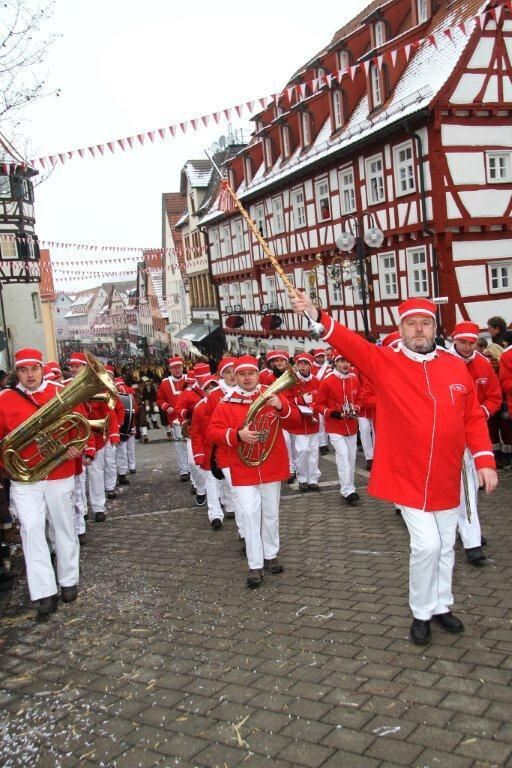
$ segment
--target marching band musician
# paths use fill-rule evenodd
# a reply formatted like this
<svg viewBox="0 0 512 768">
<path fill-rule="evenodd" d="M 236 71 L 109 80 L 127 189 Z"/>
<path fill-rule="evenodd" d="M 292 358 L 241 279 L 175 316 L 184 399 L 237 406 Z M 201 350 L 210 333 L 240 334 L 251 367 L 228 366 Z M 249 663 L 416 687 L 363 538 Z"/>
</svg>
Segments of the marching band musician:
<svg viewBox="0 0 512 768">
<path fill-rule="evenodd" d="M 123 401 L 124 409 L 124 418 L 123 423 L 120 428 L 120 442 L 117 448 L 116 459 L 117 469 L 120 485 L 128 485 L 129 481 L 127 477 L 128 471 L 131 475 L 136 473 L 135 436 L 135 424 L 139 405 L 136 397 L 136 393 L 134 389 L 126 384 L 122 377 L 115 377 L 114 382 L 120 395 L 127 399 Z"/>
<path fill-rule="evenodd" d="M 296 405 L 301 414 L 302 423 L 299 427 L 288 430 L 293 437 L 295 449 L 295 463 L 300 492 L 320 491 L 318 483 L 321 475 L 319 467 L 319 419 L 313 410 L 313 403 L 315 402 L 320 384 L 319 380 L 311 373 L 313 358 L 310 354 L 303 352 L 295 355 L 295 363 L 299 383 L 285 391 L 285 396 Z"/>
<path fill-rule="evenodd" d="M 314 363 L 312 367 L 312 373 L 320 382 L 332 373 L 332 367 L 330 361 L 327 359 L 326 350 L 318 348 L 313 350 Z M 320 413 L 319 418 L 319 451 L 321 455 L 325 455 L 329 453 L 328 439 L 325 428 L 325 418 Z"/>
<path fill-rule="evenodd" d="M 354 482 L 357 445 L 357 437 L 358 425 L 357 416 L 361 405 L 360 394 L 361 387 L 357 375 L 350 372 L 351 363 L 346 360 L 340 353 L 334 357 L 334 369 L 332 374 L 321 382 L 314 408 L 316 412 L 324 416 L 327 434 L 334 448 L 339 479 L 341 495 L 350 506 L 358 506 L 359 495 L 356 491 Z"/>
<path fill-rule="evenodd" d="M 114 407 L 117 424 L 117 429 L 109 429 L 109 434 L 105 444 L 105 458 L 104 462 L 105 482 L 105 490 L 107 499 L 115 499 L 117 496 L 116 490 L 117 482 L 117 461 L 116 463 L 117 448 L 120 443 L 120 428 L 124 420 L 124 407 L 118 397 Z M 114 380 L 114 367 L 108 364 L 104 366 L 112 381 Z M 113 422 L 111 418 L 111 426 Z"/>
<path fill-rule="evenodd" d="M 436 325 L 436 305 L 428 299 L 410 297 L 399 305 L 401 344 L 397 351 L 373 345 L 317 309 L 304 293 L 298 292 L 292 303 L 296 312 L 307 312 L 325 328 L 324 340 L 328 340 L 368 377 L 376 393 L 376 447 L 374 463 L 370 477 L 369 492 L 373 495 L 400 505 L 411 539 L 409 599 L 414 618 L 410 630 L 412 640 L 420 645 L 431 641 L 431 619 L 435 620 L 446 631 L 456 633 L 464 631 L 464 624 L 451 613 L 455 537 L 459 513 L 461 464 L 466 446 L 470 449 L 477 469 L 479 482 L 490 494 L 498 482 L 485 416 L 479 404 L 473 381 L 464 363 L 435 345 Z"/>
<path fill-rule="evenodd" d="M 30 598 L 36 604 L 38 620 L 44 620 L 58 608 L 58 589 L 47 543 L 45 530 L 47 515 L 51 524 L 57 557 L 57 575 L 63 602 L 70 602 L 76 599 L 78 591 L 79 571 L 79 543 L 75 528 L 74 511 L 75 461 L 82 456 L 83 451 L 72 445 L 67 452 L 67 459 L 52 471 L 45 480 L 33 482 L 10 481 L 10 499 L 21 524 L 21 534 Z M 55 397 L 63 385 L 43 379 L 42 353 L 36 349 L 26 348 L 15 352 L 15 365 L 18 382 L 14 389 L 5 389 L 0 392 L 0 438 L 2 439 L 32 416 L 37 410 Z M 87 446 L 87 454 L 90 459 L 94 454 L 94 444 L 91 438 Z M 30 446 L 21 452 L 21 456 L 27 458 L 30 451 Z M 83 407 L 77 406 L 76 412 L 85 413 Z"/>
<path fill-rule="evenodd" d="M 251 404 L 267 389 L 258 383 L 258 366 L 255 357 L 246 355 L 237 359 L 235 366 L 237 385 L 217 406 L 210 421 L 208 432 L 211 443 L 228 448 L 232 480 L 241 517 L 249 569 L 247 585 L 250 589 L 261 586 L 263 566 L 273 574 L 282 573 L 283 567 L 277 559 L 279 548 L 279 503 L 281 483 L 288 475 L 283 427 L 293 428 L 301 425 L 301 418 L 296 408 L 281 394 L 272 394 L 258 415 L 269 426 L 263 430 L 251 428 L 253 424 L 243 425 Z M 261 459 L 266 445 L 264 440 L 275 436 L 275 441 L 267 457 L 255 466 L 249 466 L 243 461 L 239 448 L 251 448 L 254 463 Z"/>
<path fill-rule="evenodd" d="M 289 356 L 287 352 L 280 350 L 271 350 L 266 353 L 267 368 L 260 372 L 259 377 L 259 383 L 266 386 L 271 385 L 286 370 L 289 360 Z M 287 430 L 284 430 L 284 437 L 288 454 L 290 471 L 288 481 L 289 484 L 293 483 L 296 478 L 295 456 L 294 439 Z"/>
<path fill-rule="evenodd" d="M 172 420 L 175 407 L 179 396 L 185 387 L 184 362 L 181 357 L 172 357 L 167 361 L 170 375 L 162 380 L 157 390 L 157 404 L 160 410 L 165 416 L 167 424 L 167 436 L 174 440 L 177 463 L 181 481 L 185 482 L 190 479 L 190 475 L 186 445 L 182 438 L 182 430 L 177 419 Z"/>
<path fill-rule="evenodd" d="M 364 456 L 366 463 L 366 469 L 370 471 L 373 463 L 375 434 L 374 431 L 374 416 L 373 409 L 362 401 L 360 405 L 360 410 L 357 417 L 359 433 Z M 365 381 L 365 376 L 356 370 L 355 373 L 358 377 L 360 381 L 362 389 L 364 389 Z"/>
<path fill-rule="evenodd" d="M 195 405 L 204 397 L 204 393 L 192 370 L 186 373 L 186 385 L 183 391 L 179 395 L 174 409 L 168 418 L 177 419 L 182 429 L 186 436 L 186 445 L 191 482 L 195 490 L 197 506 L 204 506 L 206 499 L 206 476 L 204 470 L 194 462 L 192 446 L 190 435 L 190 426 Z M 209 366 L 204 367 L 209 371 Z"/>
<path fill-rule="evenodd" d="M 499 411 L 502 401 L 501 390 L 498 379 L 489 361 L 476 350 L 479 330 L 478 324 L 470 322 L 462 322 L 456 325 L 452 333 L 453 345 L 449 352 L 463 361 L 475 384 L 479 402 L 486 419 Z M 458 531 L 464 547 L 467 560 L 472 564 L 478 564 L 486 559 L 482 546 L 482 537 L 477 508 L 478 498 L 478 475 L 471 452 L 466 448 L 464 459 L 467 484 L 461 479 L 461 498 L 459 510 Z M 468 501 L 471 508 L 467 510 Z"/>
<path fill-rule="evenodd" d="M 266 364 L 266 368 L 264 368 L 260 371 L 259 378 L 260 384 L 267 386 L 271 384 L 276 379 L 274 368 L 273 370 L 272 362 L 282 354 L 276 350 L 269 350 L 265 356 Z M 287 354 L 284 358 L 287 362 L 288 359 Z"/>
</svg>

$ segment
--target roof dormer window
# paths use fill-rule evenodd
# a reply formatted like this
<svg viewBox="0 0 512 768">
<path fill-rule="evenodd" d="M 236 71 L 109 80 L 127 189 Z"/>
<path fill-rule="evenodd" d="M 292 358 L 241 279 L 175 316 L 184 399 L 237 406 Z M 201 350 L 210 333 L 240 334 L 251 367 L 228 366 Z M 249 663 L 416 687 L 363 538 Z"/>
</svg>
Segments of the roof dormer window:
<svg viewBox="0 0 512 768">
<path fill-rule="evenodd" d="M 375 22 L 374 29 L 374 47 L 377 48 L 381 47 L 386 41 L 386 23 L 382 20 Z"/>
<path fill-rule="evenodd" d="M 249 184 L 252 180 L 253 176 L 252 171 L 252 162 L 250 157 L 246 157 L 245 159 L 244 157 L 244 172 L 245 180 L 246 184 Z"/>
<path fill-rule="evenodd" d="M 302 146 L 304 148 L 310 145 L 312 140 L 311 117 L 310 112 L 303 111 L 301 114 L 301 122 L 300 120 L 301 130 Z"/>
<path fill-rule="evenodd" d="M 429 4 L 429 0 L 415 0 L 416 4 L 416 8 L 418 24 L 422 24 L 429 19 L 429 10 L 430 12 Z"/>
<path fill-rule="evenodd" d="M 284 109 L 282 106 L 276 105 L 275 110 L 275 116 L 276 118 L 282 116 L 284 113 Z"/>
<path fill-rule="evenodd" d="M 264 127 L 264 122 L 260 120 L 257 120 L 256 123 L 256 131 L 259 132 L 263 130 L 265 126 Z"/>
<path fill-rule="evenodd" d="M 286 158 L 290 156 L 291 152 L 290 129 L 286 124 L 281 127 L 281 149 L 283 158 Z"/>
<path fill-rule="evenodd" d="M 332 91 L 332 124 L 333 132 L 343 127 L 346 119 L 345 98 L 344 92 L 340 89 L 337 89 Z"/>
<path fill-rule="evenodd" d="M 315 78 L 320 79 L 320 78 L 324 78 L 326 74 L 326 69 L 323 67 L 318 67 L 315 71 Z"/>
<path fill-rule="evenodd" d="M 264 156 L 265 166 L 267 170 L 271 167 L 273 163 L 272 140 L 268 137 L 264 139 Z"/>
<path fill-rule="evenodd" d="M 235 174 L 232 168 L 228 168 L 228 182 L 232 189 L 235 189 L 236 180 L 235 178 Z"/>
<path fill-rule="evenodd" d="M 381 73 L 376 65 L 372 64 L 370 68 L 370 76 L 371 94 L 372 108 L 375 109 L 383 104 L 384 100 L 383 95 L 383 91 Z"/>
<path fill-rule="evenodd" d="M 347 50 L 343 50 L 338 52 L 337 57 L 338 69 L 342 71 L 347 71 L 350 66 L 350 54 Z"/>
</svg>

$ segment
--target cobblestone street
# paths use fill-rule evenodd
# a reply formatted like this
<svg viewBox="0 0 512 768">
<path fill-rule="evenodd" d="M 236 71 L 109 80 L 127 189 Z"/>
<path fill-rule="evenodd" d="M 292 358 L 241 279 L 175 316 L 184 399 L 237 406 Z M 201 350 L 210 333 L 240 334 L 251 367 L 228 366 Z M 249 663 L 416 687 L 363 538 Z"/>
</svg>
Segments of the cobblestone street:
<svg viewBox="0 0 512 768">
<path fill-rule="evenodd" d="M 346 506 L 340 499 L 332 453 L 322 460 L 322 493 L 301 495 L 293 486 L 284 488 L 281 509 L 281 555 L 286 572 L 277 576 L 267 575 L 260 590 L 245 589 L 246 562 L 241 553 L 233 520 L 216 532 L 209 527 L 205 508 L 196 508 L 188 485 L 177 482 L 173 447 L 160 440 L 137 448 L 139 466 L 129 488 L 122 488 L 105 524 L 88 523 L 89 542 L 82 552 L 80 593 L 77 602 L 63 606 L 47 624 L 36 624 L 23 578 L 5 604 L 0 626 L 1 765 L 5 768 L 94 768 L 148 768 L 152 766 L 362 768 L 406 766 L 450 768 L 512 766 L 512 562 L 512 471 L 500 470 L 500 490 L 490 499 L 481 498 L 482 526 L 488 541 L 486 564 L 478 569 L 467 564 L 458 543 L 455 576 L 456 613 L 466 622 L 466 633 L 455 637 L 433 626 L 433 642 L 427 648 L 414 646 L 408 639 L 410 615 L 407 603 L 408 535 L 394 509 L 365 495 L 367 474 L 361 467 L 356 474 L 362 501 L 359 509 Z"/>
</svg>

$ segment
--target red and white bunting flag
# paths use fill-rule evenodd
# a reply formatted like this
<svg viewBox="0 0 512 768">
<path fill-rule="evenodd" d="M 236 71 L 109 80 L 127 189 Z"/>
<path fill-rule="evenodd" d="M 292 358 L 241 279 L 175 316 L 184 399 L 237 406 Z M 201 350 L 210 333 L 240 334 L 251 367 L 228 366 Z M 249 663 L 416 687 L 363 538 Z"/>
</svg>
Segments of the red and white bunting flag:
<svg viewBox="0 0 512 768">
<path fill-rule="evenodd" d="M 458 27 L 464 36 L 469 37 L 471 33 L 471 22 L 463 22 L 458 25 Z"/>
<path fill-rule="evenodd" d="M 61 153 L 59 153 L 59 157 L 61 161 L 62 164 L 64 164 L 66 158 L 65 154 Z"/>
<path fill-rule="evenodd" d="M 286 93 L 289 104 L 292 100 L 294 95 L 295 90 L 295 86 L 291 86 L 286 89 Z"/>
<path fill-rule="evenodd" d="M 130 148 L 134 147 L 133 146 L 134 139 L 135 137 L 131 136 L 133 137 L 127 137 L 126 140 Z"/>
<path fill-rule="evenodd" d="M 328 74 L 326 77 L 327 84 L 330 89 L 332 88 L 333 83 L 336 79 L 335 75 L 331 74 Z"/>
<path fill-rule="evenodd" d="M 195 119 L 191 119 L 190 123 L 193 129 L 196 130 L 197 130 L 198 122 L 199 122 L 198 118 L 193 118 Z"/>
<path fill-rule="evenodd" d="M 307 90 L 307 84 L 305 83 L 301 83 L 299 86 L 300 100 L 302 100 L 305 98 Z"/>
<path fill-rule="evenodd" d="M 223 113 L 226 119 L 226 120 L 230 120 L 231 116 L 231 108 L 228 108 L 223 110 Z"/>
<path fill-rule="evenodd" d="M 412 45 L 409 44 L 404 47 L 404 51 L 407 63 L 409 60 L 411 55 Z"/>
<path fill-rule="evenodd" d="M 393 50 L 389 52 L 390 59 L 392 63 L 393 67 L 395 67 L 397 59 L 398 51 L 397 49 L 393 49 Z"/>
<path fill-rule="evenodd" d="M 258 101 L 262 109 L 266 108 L 267 104 L 267 100 L 265 96 L 264 98 L 259 98 Z"/>
<path fill-rule="evenodd" d="M 137 137 L 138 140 L 141 145 L 145 144 L 144 143 L 145 134 L 138 134 Z"/>
<path fill-rule="evenodd" d="M 379 71 L 382 71 L 382 68 L 384 56 L 383 55 L 379 55 L 376 59 L 376 63 Z"/>
<path fill-rule="evenodd" d="M 314 94 L 318 90 L 319 84 L 319 78 L 314 78 L 310 81 L 311 93 Z"/>
<path fill-rule="evenodd" d="M 453 32 L 452 28 L 445 28 L 447 29 L 443 30 L 443 34 L 453 43 Z"/>
<path fill-rule="evenodd" d="M 167 128 L 159 128 L 158 131 L 158 133 L 161 139 L 163 140 L 165 139 L 166 129 Z"/>
<path fill-rule="evenodd" d="M 349 74 L 352 81 L 354 81 L 355 77 L 356 74 L 359 69 L 359 65 L 357 64 L 352 66 L 349 69 Z"/>
<path fill-rule="evenodd" d="M 94 157 L 96 156 L 95 147 L 91 146 L 92 147 L 88 147 L 88 149 L 92 156 Z"/>
<path fill-rule="evenodd" d="M 437 49 L 437 38 L 433 33 L 426 38 L 428 43 L 433 46 Z"/>
<path fill-rule="evenodd" d="M 114 142 L 110 141 L 108 143 L 107 141 L 107 146 L 111 152 L 112 153 L 114 153 Z"/>
<path fill-rule="evenodd" d="M 154 142 L 155 132 L 156 131 L 150 131 L 146 134 L 151 142 L 152 143 Z"/>
<path fill-rule="evenodd" d="M 118 139 L 117 142 L 123 151 L 125 151 L 125 139 Z"/>
<path fill-rule="evenodd" d="M 480 27 L 482 31 L 484 30 L 487 19 L 487 15 L 485 12 L 480 14 L 477 17 Z"/>
<path fill-rule="evenodd" d="M 186 121 L 182 122 L 181 121 L 179 125 L 183 134 L 185 134 L 187 130 L 188 122 Z"/>
<path fill-rule="evenodd" d="M 368 60 L 367 60 L 363 62 L 363 66 L 365 71 L 366 76 L 368 76 L 370 68 L 372 62 L 371 62 Z"/>
<path fill-rule="evenodd" d="M 216 124 L 218 124 L 220 119 L 221 113 L 219 112 L 215 112 L 214 114 L 213 112 L 213 117 Z"/>
<path fill-rule="evenodd" d="M 243 109 L 243 105 L 236 105 L 235 108 L 236 113 L 239 118 L 241 117 L 242 109 Z"/>
<path fill-rule="evenodd" d="M 104 153 L 104 145 L 100 144 L 98 145 L 96 145 L 96 147 L 102 156 Z"/>
<path fill-rule="evenodd" d="M 176 128 L 176 126 L 175 125 L 172 125 L 168 126 L 169 131 L 173 137 L 175 136 Z"/>
</svg>

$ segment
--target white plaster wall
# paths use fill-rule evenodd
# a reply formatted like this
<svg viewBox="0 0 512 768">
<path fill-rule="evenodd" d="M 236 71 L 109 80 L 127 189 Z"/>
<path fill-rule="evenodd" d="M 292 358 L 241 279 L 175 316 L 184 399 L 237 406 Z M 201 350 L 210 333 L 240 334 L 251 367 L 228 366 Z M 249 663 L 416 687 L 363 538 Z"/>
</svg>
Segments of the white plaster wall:
<svg viewBox="0 0 512 768">
<path fill-rule="evenodd" d="M 473 217 L 502 217 L 510 201 L 511 192 L 507 190 L 485 189 L 475 191 L 461 192 L 460 197 L 469 214 Z"/>
<path fill-rule="evenodd" d="M 510 314 L 511 299 L 499 299 L 494 295 L 488 301 L 464 302 L 470 317 L 470 320 L 478 324 L 481 329 L 487 327 L 487 320 L 492 316 L 496 315 L 508 318 Z"/>
<path fill-rule="evenodd" d="M 487 292 L 486 287 L 486 269 L 485 265 L 481 265 L 458 267 L 455 269 L 460 292 L 462 297 L 480 295 Z"/>
<path fill-rule="evenodd" d="M 448 152 L 447 159 L 454 183 L 458 185 L 473 184 L 486 184 L 486 178 L 484 156 L 483 152 L 460 153 Z"/>
<path fill-rule="evenodd" d="M 450 99 L 451 104 L 471 104 L 479 92 L 483 85 L 484 81 L 484 75 L 476 74 L 470 74 L 466 73 L 461 78 Z"/>
<path fill-rule="evenodd" d="M 494 45 L 494 38 L 487 37 L 480 39 L 476 47 L 473 55 L 468 65 L 468 69 L 484 69 L 489 66 Z"/>
<path fill-rule="evenodd" d="M 479 146 L 484 147 L 489 146 L 508 147 L 512 147 L 512 126 L 497 126 L 493 125 L 483 126 L 453 125 L 443 125 L 441 133 L 443 146 Z"/>
<path fill-rule="evenodd" d="M 498 92 L 498 77 L 493 75 L 490 79 L 483 98 L 483 103 L 495 103 L 499 101 Z"/>
<path fill-rule="evenodd" d="M 477 241 L 453 241 L 452 246 L 452 252 L 454 261 L 482 260 L 491 261 L 503 258 L 509 258 L 512 254 L 512 239 L 495 239 L 497 240 L 486 239 L 485 242 Z"/>
<path fill-rule="evenodd" d="M 8 333 L 9 345 L 11 353 L 22 347 L 33 347 L 39 349 L 43 352 L 43 356 L 47 359 L 47 353 L 42 315 L 40 320 L 35 320 L 33 315 L 31 294 L 38 291 L 38 283 L 31 283 L 27 284 L 20 284 L 2 285 L 2 295 L 6 329 Z"/>
</svg>

